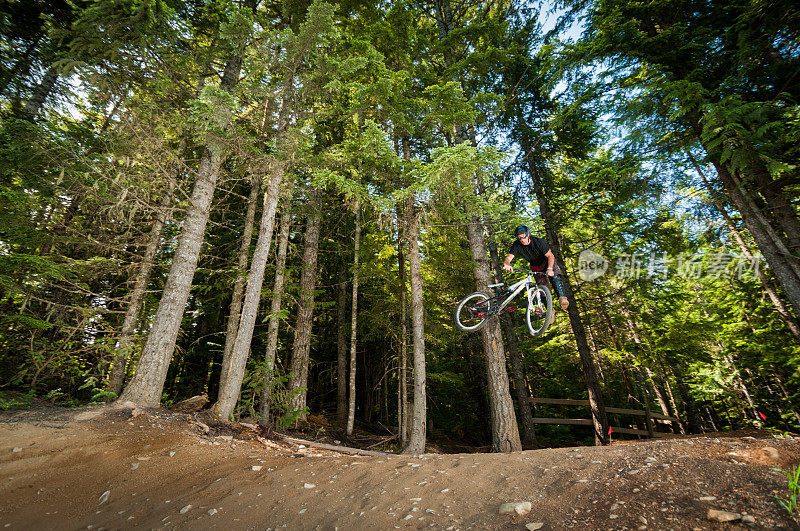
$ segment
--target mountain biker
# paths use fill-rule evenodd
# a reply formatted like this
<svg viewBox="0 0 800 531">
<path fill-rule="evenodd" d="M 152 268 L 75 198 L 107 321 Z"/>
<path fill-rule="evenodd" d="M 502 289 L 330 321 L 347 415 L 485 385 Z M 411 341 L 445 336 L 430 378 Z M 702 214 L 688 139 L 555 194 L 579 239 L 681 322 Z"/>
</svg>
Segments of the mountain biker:
<svg viewBox="0 0 800 531">
<path fill-rule="evenodd" d="M 513 270 L 511 263 L 517 256 L 529 260 L 531 271 L 545 271 L 547 276 L 551 279 L 552 284 L 559 298 L 559 302 L 562 310 L 567 310 L 569 302 L 564 293 L 562 282 L 558 275 L 563 275 L 562 269 L 555 263 L 555 258 L 547 241 L 541 238 L 531 236 L 529 226 L 521 225 L 514 230 L 515 241 L 511 246 L 503 264 L 503 269 L 508 272 Z M 544 278 L 538 277 L 536 283 L 545 283 Z"/>
</svg>

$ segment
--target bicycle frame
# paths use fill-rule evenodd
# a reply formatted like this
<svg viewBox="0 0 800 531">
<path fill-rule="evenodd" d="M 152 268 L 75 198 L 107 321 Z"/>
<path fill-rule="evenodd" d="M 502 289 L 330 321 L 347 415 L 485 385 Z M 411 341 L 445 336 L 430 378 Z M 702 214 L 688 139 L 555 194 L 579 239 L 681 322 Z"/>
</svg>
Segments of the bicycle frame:
<svg viewBox="0 0 800 531">
<path fill-rule="evenodd" d="M 495 313 L 499 313 L 524 289 L 526 290 L 526 294 L 529 307 L 533 306 L 534 302 L 531 297 L 531 288 L 536 284 L 532 277 L 538 273 L 525 270 L 515 270 L 512 272 L 527 272 L 527 277 L 511 285 L 506 289 L 512 293 L 501 302 Z M 497 290 L 497 288 L 503 285 L 503 283 L 486 286 Z M 499 301 L 500 295 L 496 295 Z M 541 272 L 538 275 L 544 276 Z"/>
<path fill-rule="evenodd" d="M 522 291 L 526 291 L 527 307 L 524 313 L 524 319 L 528 329 L 532 336 L 537 337 L 544 333 L 552 322 L 553 317 L 550 290 L 536 282 L 533 277 L 546 278 L 544 274 L 536 271 L 518 270 L 511 270 L 515 273 L 525 273 L 526 277 L 512 284 L 501 292 L 499 288 L 505 286 L 505 282 L 486 286 L 494 291 L 494 297 L 483 291 L 475 292 L 466 296 L 457 303 L 454 315 L 455 324 L 462 332 L 472 332 L 481 328 L 486 322 L 487 318 L 506 312 L 516 313 L 517 307 L 510 304 Z"/>
</svg>

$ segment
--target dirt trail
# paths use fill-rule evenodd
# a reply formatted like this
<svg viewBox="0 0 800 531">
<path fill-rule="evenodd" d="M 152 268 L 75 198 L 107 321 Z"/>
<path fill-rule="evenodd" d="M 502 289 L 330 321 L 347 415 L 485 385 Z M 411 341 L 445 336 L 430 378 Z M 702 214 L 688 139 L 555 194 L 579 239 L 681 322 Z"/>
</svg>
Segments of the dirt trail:
<svg viewBox="0 0 800 531">
<path fill-rule="evenodd" d="M 772 467 L 788 468 L 800 460 L 800 438 L 712 436 L 648 441 L 610 446 L 549 449 L 507 454 L 427 454 L 423 456 L 354 456 L 259 439 L 251 431 L 245 440 L 207 433 L 183 413 L 98 408 L 30 410 L 0 413 L 0 529 L 222 528 L 227 529 L 386 529 L 401 528 L 472 529 L 562 529 L 800 529 L 800 522 L 780 507 L 773 495 L 787 496 L 787 479 Z M 523 515 L 498 514 L 503 502 L 531 502 L 532 511 Z M 709 508 L 737 513 L 745 517 L 727 524 L 708 520 Z"/>
</svg>

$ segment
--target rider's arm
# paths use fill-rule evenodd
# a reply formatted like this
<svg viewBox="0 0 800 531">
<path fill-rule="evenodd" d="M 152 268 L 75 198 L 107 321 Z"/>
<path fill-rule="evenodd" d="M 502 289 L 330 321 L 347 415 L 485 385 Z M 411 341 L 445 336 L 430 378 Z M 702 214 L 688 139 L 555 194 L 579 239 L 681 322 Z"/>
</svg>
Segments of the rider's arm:
<svg viewBox="0 0 800 531">
<path fill-rule="evenodd" d="M 553 276 L 554 274 L 554 268 L 555 258 L 551 250 L 548 250 L 544 257 L 546 257 L 548 261 L 547 270 L 547 275 L 549 276 Z"/>
<path fill-rule="evenodd" d="M 504 270 L 509 271 L 512 269 L 511 265 L 511 261 L 514 259 L 515 255 L 509 253 L 505 258 L 504 260 L 503 267 Z"/>
</svg>

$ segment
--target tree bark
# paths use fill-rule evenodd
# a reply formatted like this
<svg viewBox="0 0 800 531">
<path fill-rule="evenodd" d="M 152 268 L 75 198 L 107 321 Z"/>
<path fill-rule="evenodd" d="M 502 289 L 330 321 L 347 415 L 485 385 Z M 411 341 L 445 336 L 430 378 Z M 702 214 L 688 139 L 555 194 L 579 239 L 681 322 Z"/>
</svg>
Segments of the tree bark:
<svg viewBox="0 0 800 531">
<path fill-rule="evenodd" d="M 592 355 L 588 343 L 582 320 L 569 278 L 565 275 L 562 281 L 565 294 L 570 304 L 567 310 L 578 350 L 585 382 L 587 389 L 592 415 L 595 439 L 595 443 L 599 445 L 610 445 L 610 437 L 608 431 L 609 425 L 602 395 Z M 528 152 L 528 169 L 545 226 L 547 238 L 556 260 L 559 264 L 564 264 L 563 256 L 561 251 L 554 217 L 542 181 L 531 156 L 532 150 L 531 146 L 522 146 Z"/>
<path fill-rule="evenodd" d="M 356 366 L 357 344 L 357 309 L 359 282 L 359 266 L 361 231 L 360 203 L 357 199 L 355 206 L 355 229 L 354 244 L 353 277 L 351 312 L 350 347 L 349 360 L 349 375 L 348 386 L 349 390 L 348 405 L 348 414 L 346 428 L 347 437 L 353 435 L 356 403 Z"/>
<path fill-rule="evenodd" d="M 733 236 L 742 253 L 750 263 L 754 263 L 755 257 L 736 226 L 718 195 L 718 193 L 710 183 L 703 170 L 690 152 L 686 150 L 686 154 L 703 182 L 717 210 L 722 216 L 729 231 Z M 756 269 L 756 274 L 774 307 L 783 322 L 795 338 L 800 342 L 800 325 L 781 299 L 771 280 L 765 274 L 760 267 Z"/>
<path fill-rule="evenodd" d="M 666 374 L 662 372 L 661 374 L 661 378 L 664 383 L 664 388 L 667 394 L 668 401 L 671 411 L 671 415 L 677 418 L 681 418 L 679 412 L 672 388 Z M 677 428 L 676 433 L 686 434 L 684 423 L 680 420 L 675 423 Z"/>
<path fill-rule="evenodd" d="M 773 282 L 767 277 L 762 268 L 756 268 L 756 274 L 779 316 L 795 339 L 800 341 L 800 325 L 795 317 L 789 310 L 780 297 Z M 755 263 L 756 258 L 753 254 L 730 217 L 724 210 L 720 210 L 726 222 L 726 224 L 730 232 L 734 237 L 742 253 L 750 263 Z"/>
<path fill-rule="evenodd" d="M 519 351 L 517 335 L 512 323 L 511 315 L 503 312 L 500 316 L 500 323 L 508 348 L 508 355 L 510 363 L 516 401 L 523 429 L 522 444 L 524 448 L 540 448 L 535 432 L 530 396 L 522 363 L 522 357 Z M 487 224 L 490 256 L 498 284 L 504 282 L 504 277 L 499 254 L 494 239 L 492 224 Z"/>
<path fill-rule="evenodd" d="M 346 425 L 348 414 L 348 403 L 347 398 L 348 382 L 347 378 L 348 368 L 348 362 L 347 339 L 345 331 L 345 323 L 347 304 L 347 269 L 343 266 L 340 271 L 337 301 L 337 419 L 340 424 Z"/>
<path fill-rule="evenodd" d="M 192 195 L 175 254 L 153 324 L 145 344 L 134 376 L 119 398 L 121 402 L 130 401 L 145 407 L 155 407 L 159 406 L 169 363 L 174 351 L 177 338 L 200 253 L 205 229 L 210 213 L 213 196 L 223 159 L 223 154 L 206 146 L 202 154 Z M 242 64 L 242 55 L 233 55 L 226 63 L 220 89 L 231 94 L 237 83 Z M 255 8 L 256 0 L 250 0 L 249 5 Z M 226 129 L 230 122 L 230 115 L 226 119 Z"/>
<path fill-rule="evenodd" d="M 491 414 L 493 447 L 495 451 L 502 452 L 521 450 L 521 444 L 512 401 L 510 394 L 508 376 L 505 364 L 505 355 L 501 330 L 497 319 L 491 318 L 487 324 L 481 329 L 487 374 Z M 477 290 L 486 292 L 491 277 L 483 229 L 480 218 L 473 213 L 465 212 L 468 218 L 467 235 L 474 266 L 473 271 Z M 434 4 L 439 39 L 443 41 L 450 35 L 455 26 L 449 0 L 436 0 Z M 465 124 L 455 124 L 454 129 L 455 144 L 470 140 Z M 453 47 L 444 45 L 443 52 L 445 66 L 450 67 L 454 61 Z M 475 181 L 472 193 L 478 194 L 479 183 Z"/>
<path fill-rule="evenodd" d="M 277 348 L 277 344 L 280 320 L 278 316 L 282 306 L 282 302 L 285 286 L 287 251 L 292 219 L 291 202 L 291 192 L 283 200 L 283 211 L 281 217 L 278 250 L 275 267 L 276 271 L 271 304 L 265 355 L 265 381 L 261 396 L 259 423 L 263 425 L 269 424 L 269 420 L 272 397 L 272 382 Z"/>
<path fill-rule="evenodd" d="M 515 397 L 523 428 L 522 445 L 526 448 L 540 448 L 535 432 L 535 426 L 531 406 L 531 402 L 522 362 L 522 357 L 519 351 L 517 334 L 512 324 L 510 315 L 504 312 L 499 316 L 502 330 L 505 336 L 508 349 L 508 353 L 514 385 Z M 488 234 L 489 250 L 491 264 L 495 274 L 496 282 L 501 283 L 505 282 L 502 266 L 502 262 L 495 241 L 495 236 L 493 224 L 487 221 L 486 226 Z M 479 191 L 483 196 L 486 192 L 483 181 L 479 180 Z M 473 136 L 471 141 L 476 144 Z"/>
<path fill-rule="evenodd" d="M 197 264 L 216 183 L 222 161 L 222 156 L 206 149 L 202 157 L 191 200 L 173 261 L 156 314 L 154 322 L 142 351 L 134 377 L 120 396 L 119 401 L 130 401 L 145 407 L 159 407 L 161 396 L 170 360 L 173 353 Z"/>
<path fill-rule="evenodd" d="M 260 186 L 260 177 L 251 174 L 251 190 L 248 199 L 246 214 L 237 262 L 236 274 L 226 328 L 226 338 L 223 353 L 222 370 L 221 375 L 229 374 L 232 360 L 232 355 L 239 324 L 244 295 L 244 291 L 246 278 L 245 274 L 248 264 L 257 203 Z"/>
<path fill-rule="evenodd" d="M 409 267 L 411 290 L 410 304 L 412 327 L 413 371 L 413 408 L 410 421 L 411 430 L 408 443 L 403 452 L 410 454 L 420 454 L 425 452 L 427 423 L 426 367 L 425 352 L 423 287 L 419 246 L 419 214 L 416 208 L 415 199 L 413 194 L 406 199 L 406 233 L 409 245 Z"/>
<path fill-rule="evenodd" d="M 797 421 L 800 424 L 800 414 L 795 407 L 792 406 L 791 399 L 784 384 L 782 376 L 778 372 L 774 367 L 773 372 L 775 381 L 780 389 L 786 404 L 790 407 L 791 412 Z"/>
<path fill-rule="evenodd" d="M 172 203 L 175 185 L 175 180 L 169 178 L 153 223 L 131 295 L 122 326 L 119 339 L 115 348 L 114 358 L 108 382 L 108 389 L 118 395 L 122 390 L 135 329 L 141 312 L 142 303 L 154 264 L 154 258 L 161 242 L 161 234 L 165 223 L 169 216 L 169 208 Z"/>
<path fill-rule="evenodd" d="M 732 203 L 740 213 L 742 219 L 784 291 L 796 313 L 800 313 L 800 277 L 797 270 L 790 261 L 785 258 L 789 255 L 789 250 L 784 246 L 767 221 L 758 211 L 752 200 L 746 196 L 747 191 L 740 187 L 729 171 L 723 166 L 715 164 L 720 182 L 722 183 L 725 191 Z"/>
<path fill-rule="evenodd" d="M 407 217 L 402 203 L 398 202 L 396 207 L 398 231 L 398 268 L 400 288 L 399 298 L 400 302 L 400 346 L 398 374 L 398 426 L 400 437 L 400 445 L 404 448 L 408 446 L 411 434 L 411 414 L 412 406 L 409 402 L 408 391 L 409 378 L 408 371 L 408 296 L 407 291 L 406 244 L 409 240 L 408 233 L 409 221 L 415 221 Z M 402 135 L 402 142 L 403 158 L 408 163 L 411 159 L 411 150 L 408 135 Z M 415 206 L 414 197 L 404 202 L 408 206 Z M 414 238 L 419 238 L 419 233 L 417 229 Z"/>
<path fill-rule="evenodd" d="M 398 262 L 400 291 L 399 295 L 400 303 L 400 327 L 398 379 L 398 428 L 400 435 L 400 447 L 407 447 L 410 436 L 410 411 L 408 399 L 408 333 L 407 326 L 408 310 L 406 286 L 406 265 L 404 243 L 408 238 L 405 229 L 401 228 L 398 240 Z M 407 221 L 402 221 L 401 210 L 398 204 L 398 226 L 407 225 Z"/>
<path fill-rule="evenodd" d="M 45 73 L 40 83 L 36 86 L 32 95 L 21 112 L 21 117 L 27 120 L 33 121 L 37 117 L 41 110 L 46 99 L 50 94 L 54 88 L 59 76 L 58 72 L 54 66 L 50 66 Z"/>
<path fill-rule="evenodd" d="M 274 226 L 274 222 L 287 162 L 281 159 L 272 160 L 271 177 L 264 199 L 260 229 L 248 278 L 243 311 L 231 356 L 231 363 L 228 371 L 223 370 L 221 375 L 219 398 L 212 408 L 212 413 L 219 418 L 226 419 L 232 414 L 240 393 L 259 307 L 261 292 Z M 284 74 L 283 87 L 281 93 L 281 102 L 276 127 L 276 144 L 282 148 L 294 105 L 292 95 L 296 69 L 301 56 L 294 58 L 294 68 Z"/>
<path fill-rule="evenodd" d="M 787 258 L 797 261 L 796 253 L 800 252 L 800 224 L 795 210 L 783 191 L 775 182 L 760 162 L 753 160 L 752 164 L 753 172 L 756 176 L 755 180 L 770 212 L 786 236 L 791 257 Z"/>
<path fill-rule="evenodd" d="M 284 174 L 283 163 L 277 162 L 272 171 L 270 181 L 264 196 L 260 226 L 250 270 L 247 277 L 247 286 L 239 324 L 228 366 L 223 368 L 220 378 L 220 389 L 217 401 L 212 407 L 212 413 L 220 419 L 227 420 L 232 414 L 238 400 L 249 354 L 252 337 L 258 313 L 264 276 L 274 228 L 274 221 Z"/>
<path fill-rule="evenodd" d="M 694 166 L 709 193 L 716 208 L 723 217 L 730 233 L 734 236 L 738 246 L 745 257 L 750 263 L 754 263 L 755 258 L 747 244 L 719 198 L 717 196 L 717 192 L 712 186 L 699 165 L 687 150 L 687 155 Z M 800 342 L 800 325 L 795 317 L 791 313 L 778 294 L 776 288 L 772 282 L 765 274 L 761 268 L 756 268 L 755 272 L 781 319 L 796 339 Z"/>
<path fill-rule="evenodd" d="M 697 406 L 693 399 L 689 395 L 687 387 L 683 379 L 682 373 L 680 369 L 673 365 L 672 368 L 672 372 L 675 379 L 679 394 L 684 405 L 689 434 L 690 433 L 694 434 L 703 432 L 700 423 L 700 419 Z"/>
<path fill-rule="evenodd" d="M 627 360 L 623 360 L 618 363 L 623 382 L 627 395 L 627 402 L 631 410 L 632 409 L 638 409 L 641 405 L 637 397 L 637 393 L 633 383 L 631 380 L 631 372 L 626 364 Z M 635 416 L 634 419 L 638 429 L 646 429 L 643 420 L 640 416 Z"/>
<path fill-rule="evenodd" d="M 653 394 L 656 398 L 663 415 L 667 416 L 671 416 L 667 399 L 657 381 L 656 376 L 649 367 L 643 365 L 643 368 Z M 622 309 L 622 313 L 626 320 L 635 343 L 641 348 L 645 348 L 649 351 L 649 347 L 645 345 L 638 328 L 627 307 L 623 302 Z M 675 431 L 672 421 L 670 421 L 670 427 Z M 648 353 L 652 356 L 652 351 Z"/>
<path fill-rule="evenodd" d="M 321 225 L 321 215 L 318 192 L 312 192 L 316 195 L 311 202 L 305 234 L 305 245 L 303 257 L 303 268 L 300 281 L 300 290 L 295 328 L 295 338 L 291 355 L 289 389 L 292 394 L 291 405 L 295 412 L 305 409 L 307 402 L 307 388 L 311 335 L 313 323 L 314 297 L 314 291 L 316 279 L 320 229 Z M 304 413 L 297 418 L 306 419 Z"/>
<path fill-rule="evenodd" d="M 490 403 L 493 449 L 500 452 L 518 451 L 522 448 L 510 393 L 508 377 L 506 370 L 504 346 L 498 318 L 490 317 L 481 330 L 483 343 Z M 487 292 L 490 279 L 489 267 L 483 232 L 483 226 L 478 218 L 473 215 L 467 225 L 467 235 L 473 263 L 473 274 L 477 291 Z"/>
<path fill-rule="evenodd" d="M 654 396 L 655 396 L 663 415 L 670 416 L 670 411 L 667 399 L 656 377 L 656 375 L 650 368 L 645 366 L 644 369 L 652 391 Z M 672 423 L 670 420 L 670 425 L 672 428 Z"/>
<path fill-rule="evenodd" d="M 762 421 L 758 414 L 758 410 L 743 378 L 733 358 L 730 354 L 723 354 L 722 358 L 732 371 L 734 383 L 742 397 L 746 402 L 749 409 L 749 415 L 756 423 L 759 427 L 762 425 Z M 744 410 L 746 417 L 748 412 Z"/>
</svg>

